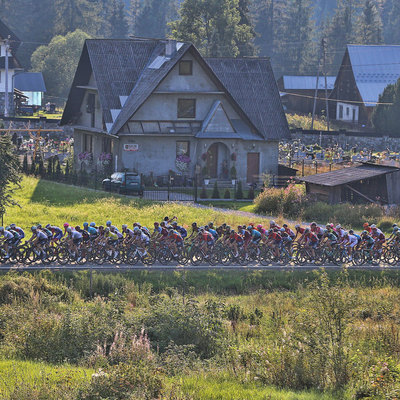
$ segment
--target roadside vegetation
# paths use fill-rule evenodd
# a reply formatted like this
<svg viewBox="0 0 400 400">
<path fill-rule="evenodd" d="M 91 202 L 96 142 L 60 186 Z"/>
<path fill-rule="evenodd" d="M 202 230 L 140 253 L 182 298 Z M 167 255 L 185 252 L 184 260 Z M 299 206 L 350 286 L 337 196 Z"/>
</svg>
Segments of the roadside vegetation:
<svg viewBox="0 0 400 400">
<path fill-rule="evenodd" d="M 400 317 L 400 302 L 399 275 L 393 272 L 342 272 L 338 273 L 314 272 L 199 272 L 103 274 L 94 273 L 91 286 L 88 272 L 43 272 L 38 273 L 8 274 L 0 276 L 0 392 L 2 400 L 48 399 L 52 400 L 113 399 L 220 399 L 359 399 L 364 398 L 393 399 L 400 389 L 400 327 L 396 322 Z"/>
</svg>

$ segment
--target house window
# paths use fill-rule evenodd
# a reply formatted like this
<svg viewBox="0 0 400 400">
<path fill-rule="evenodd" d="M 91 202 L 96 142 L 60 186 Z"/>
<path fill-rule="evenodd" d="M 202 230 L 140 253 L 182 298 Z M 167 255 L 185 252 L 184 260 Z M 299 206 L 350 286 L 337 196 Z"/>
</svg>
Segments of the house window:
<svg viewBox="0 0 400 400">
<path fill-rule="evenodd" d="M 177 141 L 176 144 L 176 156 L 190 156 L 190 142 L 188 141 Z"/>
<path fill-rule="evenodd" d="M 339 119 L 343 119 L 343 105 L 339 105 Z"/>
<path fill-rule="evenodd" d="M 93 136 L 88 134 L 84 134 L 84 144 L 83 148 L 84 152 L 87 152 L 92 153 L 93 151 Z"/>
<path fill-rule="evenodd" d="M 193 73 L 193 62 L 190 60 L 184 60 L 179 63 L 179 75 L 192 75 Z"/>
<path fill-rule="evenodd" d="M 346 115 L 349 116 L 350 114 L 350 109 L 348 106 L 346 109 Z"/>
<path fill-rule="evenodd" d="M 87 99 L 86 112 L 90 114 L 91 114 L 91 127 L 95 127 L 95 107 L 96 95 L 92 93 L 89 93 Z"/>
<path fill-rule="evenodd" d="M 110 154 L 111 152 L 111 139 L 107 138 L 103 138 L 102 147 L 102 152 L 105 153 Z"/>
<path fill-rule="evenodd" d="M 177 117 L 180 118 L 195 118 L 196 116 L 196 100 L 194 99 L 178 99 L 178 110 Z"/>
</svg>

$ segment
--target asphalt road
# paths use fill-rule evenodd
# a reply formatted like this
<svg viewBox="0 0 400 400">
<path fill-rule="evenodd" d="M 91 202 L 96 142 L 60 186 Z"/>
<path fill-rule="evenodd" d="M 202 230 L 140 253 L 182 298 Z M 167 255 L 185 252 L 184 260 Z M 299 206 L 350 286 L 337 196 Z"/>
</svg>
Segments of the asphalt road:
<svg viewBox="0 0 400 400">
<path fill-rule="evenodd" d="M 321 266 L 310 265 L 300 266 L 281 266 L 277 265 L 267 266 L 258 265 L 242 266 L 235 265 L 227 266 L 216 266 L 202 265 L 198 266 L 154 265 L 150 266 L 138 265 L 133 266 L 129 265 L 95 265 L 88 264 L 83 266 L 75 265 L 71 265 L 61 266 L 57 264 L 51 265 L 46 265 L 36 264 L 31 266 L 13 265 L 0 265 L 0 271 L 38 271 L 42 270 L 63 271 L 76 271 L 89 270 L 103 272 L 117 272 L 140 271 L 207 271 L 211 270 L 216 271 L 253 271 L 257 270 L 262 271 L 293 271 L 300 270 L 305 271 L 318 270 L 322 268 L 331 271 L 340 271 L 344 267 L 331 265 Z M 348 270 L 374 271 L 385 270 L 400 270 L 400 265 L 391 267 L 383 265 L 381 266 L 363 266 L 359 267 L 353 266 L 346 266 Z"/>
</svg>

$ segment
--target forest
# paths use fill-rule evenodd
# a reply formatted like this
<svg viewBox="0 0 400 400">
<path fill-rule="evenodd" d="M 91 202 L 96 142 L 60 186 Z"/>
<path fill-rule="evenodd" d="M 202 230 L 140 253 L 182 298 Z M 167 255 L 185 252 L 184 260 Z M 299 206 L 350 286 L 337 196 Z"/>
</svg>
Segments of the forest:
<svg viewBox="0 0 400 400">
<path fill-rule="evenodd" d="M 155 38 L 174 37 L 178 39 L 191 41 L 207 56 L 248 56 L 257 55 L 270 57 L 277 78 L 282 74 L 315 74 L 320 56 L 322 38 L 326 38 L 329 73 L 335 74 L 339 67 L 346 43 L 367 44 L 400 44 L 400 2 L 391 0 L 178 0 L 0 0 L 0 17 L 23 41 L 17 54 L 23 66 L 35 70 L 43 69 L 43 51 L 35 54 L 35 50 L 59 38 L 78 30 L 82 31 L 78 38 L 71 41 L 72 56 L 64 50 L 58 55 L 62 63 L 74 64 L 84 39 L 88 37 L 105 38 L 126 38 L 131 35 Z M 50 86 L 50 94 L 66 97 L 67 87 Z M 63 80 L 70 82 L 67 70 Z"/>
</svg>

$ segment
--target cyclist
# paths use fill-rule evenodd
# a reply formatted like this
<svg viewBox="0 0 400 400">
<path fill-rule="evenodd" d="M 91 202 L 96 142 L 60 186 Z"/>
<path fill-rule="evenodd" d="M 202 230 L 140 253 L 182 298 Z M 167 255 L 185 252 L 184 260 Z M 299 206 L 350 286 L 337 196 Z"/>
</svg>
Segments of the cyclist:
<svg viewBox="0 0 400 400">
<path fill-rule="evenodd" d="M 381 230 L 376 227 L 376 225 L 371 225 L 371 231 L 372 229 L 371 235 L 374 240 L 375 240 L 375 244 L 374 248 L 380 252 L 382 251 L 382 247 L 386 240 L 385 236 Z"/>
<path fill-rule="evenodd" d="M 345 231 L 344 230 L 339 223 L 336 227 L 336 232 L 338 236 L 339 239 L 342 240 L 344 236 Z"/>
<path fill-rule="evenodd" d="M 310 249 L 313 260 L 312 261 L 313 263 L 316 257 L 315 252 L 315 250 L 319 243 L 317 235 L 314 233 L 308 228 L 305 229 L 305 230 L 303 239 L 305 243 L 305 247 L 309 249 Z"/>
<path fill-rule="evenodd" d="M 51 242 L 55 243 L 59 241 L 60 241 L 63 236 L 63 231 L 59 227 L 48 224 L 46 227 L 52 234 Z"/>
<path fill-rule="evenodd" d="M 63 224 L 64 230 L 64 236 L 66 236 L 68 232 L 67 231 L 68 227 L 70 227 L 69 223 L 65 223 Z"/>
<path fill-rule="evenodd" d="M 369 233 L 371 233 L 372 230 L 368 222 L 365 222 L 363 225 L 363 229 Z"/>
<path fill-rule="evenodd" d="M 269 229 L 268 234 L 268 236 L 266 244 L 273 249 L 276 259 L 280 259 L 280 249 L 282 241 L 282 236 L 281 238 L 280 232 L 275 232 L 274 229 Z"/>
<path fill-rule="evenodd" d="M 97 228 L 96 230 L 96 224 L 93 222 L 91 222 L 89 226 L 87 231 L 88 231 L 90 238 L 91 241 L 95 240 L 98 237 L 99 233 Z"/>
<path fill-rule="evenodd" d="M 10 228 L 18 233 L 20 237 L 20 241 L 25 238 L 25 233 L 23 229 L 15 225 L 17 224 L 13 223 L 11 225 L 10 223 Z"/>
<path fill-rule="evenodd" d="M 368 250 L 372 250 L 373 249 L 375 245 L 375 241 L 368 231 L 366 230 L 364 230 L 361 235 L 362 239 L 362 243 L 366 245 L 366 247 Z"/>
<path fill-rule="evenodd" d="M 199 238 L 200 242 L 200 246 L 204 253 L 208 255 L 209 251 L 209 248 L 213 246 L 215 242 L 214 236 L 203 227 L 201 227 L 200 230 Z"/>
<path fill-rule="evenodd" d="M 9 257 L 9 248 L 13 246 L 15 242 L 15 238 L 13 233 L 5 229 L 3 228 L 5 227 L 0 227 L 0 237 L 3 236 L 4 238 L 4 249 L 6 254 L 5 258 L 8 259 Z"/>
<path fill-rule="evenodd" d="M 211 223 L 207 226 L 205 226 L 205 230 L 209 232 L 213 237 L 215 241 L 218 240 L 219 236 L 217 232 L 214 228 L 212 223 Z M 211 224 L 211 228 L 210 226 Z"/>
<path fill-rule="evenodd" d="M 295 239 L 296 235 L 293 231 L 292 228 L 291 230 L 287 224 L 283 224 L 282 226 L 287 234 L 292 240 L 293 242 Z"/>
<path fill-rule="evenodd" d="M 162 231 L 162 226 L 161 228 L 159 222 L 154 222 L 154 230 L 152 235 L 151 238 L 155 239 L 159 237 L 160 236 Z"/>
<path fill-rule="evenodd" d="M 361 236 L 355 233 L 354 230 L 350 229 L 352 230 L 349 230 L 349 235 L 352 235 L 356 237 L 357 239 L 357 244 L 358 246 L 361 242 Z"/>
<path fill-rule="evenodd" d="M 183 239 L 181 235 L 178 231 L 174 229 L 170 229 L 168 233 L 168 240 L 167 238 L 168 243 L 171 248 L 174 257 L 178 257 L 178 248 L 184 247 L 183 246 Z"/>
<path fill-rule="evenodd" d="M 122 226 L 122 234 L 125 235 L 124 240 L 125 241 L 128 243 L 132 242 L 132 241 L 134 238 L 134 234 L 133 230 L 132 230 L 127 227 L 129 226 L 125 224 L 123 225 Z"/>
<path fill-rule="evenodd" d="M 180 234 L 184 240 L 187 236 L 187 230 L 182 226 L 178 225 L 178 224 L 175 220 L 172 225 L 173 229 L 180 233 Z"/>
<path fill-rule="evenodd" d="M 33 244 L 34 248 L 35 248 L 39 251 L 39 255 L 43 253 L 42 257 L 44 257 L 45 256 L 43 248 L 47 244 L 49 240 L 46 234 L 37 228 L 37 226 L 33 226 L 31 227 L 32 235 L 28 242 Z"/>
<path fill-rule="evenodd" d="M 312 232 L 317 235 L 318 238 L 321 239 L 323 235 L 323 230 L 314 222 L 312 222 L 310 226 L 311 232 Z"/>
<path fill-rule="evenodd" d="M 86 243 L 90 240 L 90 236 L 88 232 L 85 230 L 84 229 L 82 230 L 80 226 L 76 226 L 75 229 L 78 232 L 82 235 L 82 239 L 84 243 Z"/>
<path fill-rule="evenodd" d="M 4 228 L 8 231 L 12 233 L 15 239 L 14 243 L 13 244 L 14 246 L 18 246 L 20 243 L 22 239 L 21 235 L 14 229 L 11 228 L 11 226 L 7 226 L 9 227 Z"/>
<path fill-rule="evenodd" d="M 82 233 L 75 229 L 73 231 L 72 227 L 68 227 L 67 230 L 68 237 L 67 238 L 69 245 L 72 249 L 73 253 L 77 254 L 78 250 L 78 248 L 81 244 L 83 239 Z"/>
<path fill-rule="evenodd" d="M 333 232 L 332 230 L 328 229 L 327 228 L 324 232 L 323 237 L 321 243 L 322 245 L 326 245 L 329 250 L 331 251 L 333 247 L 337 244 L 337 237 Z"/>
<path fill-rule="evenodd" d="M 354 247 L 358 244 L 358 240 L 354 235 L 350 235 L 349 232 L 344 232 L 343 237 L 342 243 L 345 249 L 346 249 L 349 256 L 349 260 L 352 261 L 352 255 Z"/>
<path fill-rule="evenodd" d="M 301 240 L 305 233 L 305 228 L 303 228 L 298 224 L 296 224 L 295 227 L 296 234 L 294 240 L 296 240 L 299 236 L 299 241 Z"/>
<path fill-rule="evenodd" d="M 275 232 L 280 231 L 281 227 L 279 225 L 278 226 L 274 220 L 271 220 L 270 223 L 270 229 L 273 229 Z"/>
</svg>

